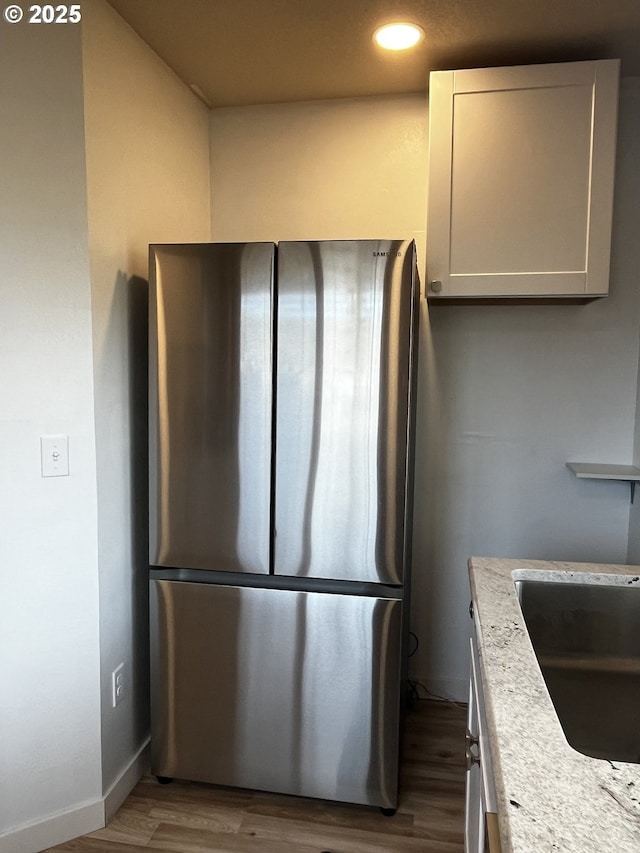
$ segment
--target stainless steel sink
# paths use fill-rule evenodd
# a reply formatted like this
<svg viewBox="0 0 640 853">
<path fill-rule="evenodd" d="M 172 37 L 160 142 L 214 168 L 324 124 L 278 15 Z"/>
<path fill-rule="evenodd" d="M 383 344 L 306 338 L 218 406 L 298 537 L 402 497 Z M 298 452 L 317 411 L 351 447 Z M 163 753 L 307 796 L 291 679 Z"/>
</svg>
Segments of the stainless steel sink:
<svg viewBox="0 0 640 853">
<path fill-rule="evenodd" d="M 521 580 L 516 585 L 525 622 L 544 678 L 567 741 L 578 751 L 597 758 L 640 763 L 640 588 L 557 583 Z"/>
</svg>

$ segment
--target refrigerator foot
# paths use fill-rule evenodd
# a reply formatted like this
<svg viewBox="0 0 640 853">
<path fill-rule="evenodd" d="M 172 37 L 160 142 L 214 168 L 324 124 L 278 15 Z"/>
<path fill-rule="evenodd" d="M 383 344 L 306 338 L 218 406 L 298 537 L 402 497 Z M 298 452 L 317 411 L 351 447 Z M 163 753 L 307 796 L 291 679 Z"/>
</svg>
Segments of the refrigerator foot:
<svg viewBox="0 0 640 853">
<path fill-rule="evenodd" d="M 156 777 L 156 778 L 159 784 L 166 785 L 171 783 L 174 781 L 173 777 L 157 776 Z"/>
<path fill-rule="evenodd" d="M 396 813 L 396 809 L 394 808 L 388 808 L 380 807 L 380 812 L 386 817 L 391 817 L 395 815 Z"/>
</svg>

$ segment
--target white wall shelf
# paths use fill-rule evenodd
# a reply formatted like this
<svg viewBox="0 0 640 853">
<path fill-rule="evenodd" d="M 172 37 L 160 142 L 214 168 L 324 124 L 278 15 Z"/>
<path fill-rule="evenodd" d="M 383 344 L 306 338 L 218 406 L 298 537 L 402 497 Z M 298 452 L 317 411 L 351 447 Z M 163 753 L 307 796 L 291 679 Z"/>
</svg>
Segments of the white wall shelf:
<svg viewBox="0 0 640 853">
<path fill-rule="evenodd" d="M 591 479 L 596 479 L 619 480 L 628 482 L 630 486 L 630 491 L 631 503 L 633 503 L 635 491 L 635 485 L 640 479 L 640 468 L 630 465 L 595 463 L 567 462 L 566 465 L 578 478 Z"/>
</svg>

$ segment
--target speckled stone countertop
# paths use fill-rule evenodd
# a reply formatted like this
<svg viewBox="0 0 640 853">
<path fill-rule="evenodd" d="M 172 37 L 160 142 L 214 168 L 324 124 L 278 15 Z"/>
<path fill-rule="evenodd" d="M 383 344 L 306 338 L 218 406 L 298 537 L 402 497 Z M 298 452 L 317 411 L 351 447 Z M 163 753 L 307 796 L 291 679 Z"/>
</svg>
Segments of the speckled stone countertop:
<svg viewBox="0 0 640 853">
<path fill-rule="evenodd" d="M 550 850 L 576 853 L 640 853 L 640 765 L 589 758 L 573 749 L 567 742 L 557 718 L 536 659 L 519 606 L 514 581 L 520 579 L 640 586 L 640 567 L 503 559 L 473 558 L 468 561 L 492 759 L 503 853 L 545 853 Z M 640 708 L 634 710 L 640 727 Z"/>
</svg>

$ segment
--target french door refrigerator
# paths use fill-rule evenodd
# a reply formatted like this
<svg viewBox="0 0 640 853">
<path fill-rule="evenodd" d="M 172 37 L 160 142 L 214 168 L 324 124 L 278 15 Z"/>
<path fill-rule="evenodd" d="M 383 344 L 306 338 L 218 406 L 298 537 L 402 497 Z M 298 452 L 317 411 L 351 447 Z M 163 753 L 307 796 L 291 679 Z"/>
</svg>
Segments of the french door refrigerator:
<svg viewBox="0 0 640 853">
<path fill-rule="evenodd" d="M 226 244 L 151 245 L 150 250 L 150 560 L 152 772 L 159 776 L 396 808 L 401 719 L 405 692 L 409 603 L 412 496 L 413 399 L 415 386 L 418 288 L 414 242 L 398 240 Z"/>
</svg>

